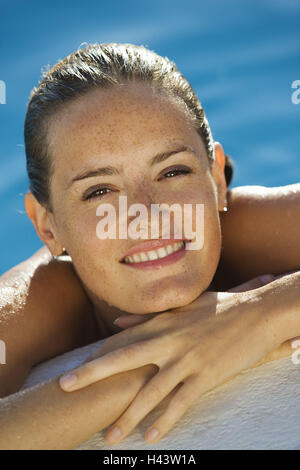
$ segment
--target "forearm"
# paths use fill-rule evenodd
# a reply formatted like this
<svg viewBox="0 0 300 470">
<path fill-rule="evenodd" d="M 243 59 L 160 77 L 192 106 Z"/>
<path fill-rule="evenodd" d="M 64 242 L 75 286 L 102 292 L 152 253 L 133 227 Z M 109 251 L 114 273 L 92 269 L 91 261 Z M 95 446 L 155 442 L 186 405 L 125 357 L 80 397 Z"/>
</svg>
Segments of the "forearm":
<svg viewBox="0 0 300 470">
<path fill-rule="evenodd" d="M 245 370 L 252 369 L 272 361 L 280 359 L 291 355 L 296 351 L 293 347 L 293 340 L 300 340 L 300 271 L 281 277 L 265 286 L 246 291 L 242 291 L 238 294 L 242 296 L 241 309 L 241 317 L 245 315 L 253 318 L 252 323 L 257 323 L 258 329 L 256 328 L 257 334 L 260 338 L 261 348 L 269 352 L 263 357 L 255 363 L 249 363 Z M 227 377 L 223 383 L 230 381 L 235 376 Z M 243 321 L 242 319 L 241 330 Z"/>
<path fill-rule="evenodd" d="M 274 345 L 273 350 L 280 348 L 287 349 L 281 345 L 285 344 L 288 345 L 288 341 L 293 338 L 300 336 L 300 270 L 291 274 L 282 277 L 260 288 L 242 294 L 249 303 L 252 310 L 258 312 L 259 316 L 260 327 L 264 329 L 267 343 Z"/>
<path fill-rule="evenodd" d="M 119 417 L 132 401 L 137 393 L 144 385 L 157 371 L 157 367 L 153 365 L 148 365 L 141 368 L 115 375 L 91 385 L 81 390 L 71 393 L 64 392 L 59 386 L 57 377 L 51 380 L 6 397 L 0 401 L 0 449 L 72 449 L 95 433 L 105 428 Z"/>
<path fill-rule="evenodd" d="M 269 352 L 257 362 L 248 365 L 246 369 L 254 368 L 263 364 L 289 356 L 294 353 L 293 340 L 300 339 L 300 270 L 289 275 L 285 275 L 262 287 L 255 286 L 250 290 L 235 290 L 242 295 L 242 305 L 241 316 L 244 313 L 253 317 L 253 321 L 259 325 L 259 329 L 264 331 L 264 343 L 265 349 Z"/>
</svg>

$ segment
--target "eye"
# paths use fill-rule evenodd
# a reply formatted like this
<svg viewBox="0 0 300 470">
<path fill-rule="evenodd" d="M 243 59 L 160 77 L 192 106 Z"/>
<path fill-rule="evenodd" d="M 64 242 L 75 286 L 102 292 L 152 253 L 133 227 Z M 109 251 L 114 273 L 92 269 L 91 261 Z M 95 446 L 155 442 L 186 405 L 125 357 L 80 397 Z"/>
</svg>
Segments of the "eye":
<svg viewBox="0 0 300 470">
<path fill-rule="evenodd" d="M 185 166 L 176 166 L 178 167 L 174 167 L 163 173 L 163 177 L 170 178 L 174 177 L 175 176 L 187 174 L 189 174 L 193 171 L 191 169 Z M 161 179 L 163 178 L 159 178 L 159 180 Z"/>
<path fill-rule="evenodd" d="M 111 191 L 111 189 L 107 187 L 99 187 L 95 189 L 91 191 L 91 190 L 84 194 L 82 199 L 85 201 L 87 200 L 91 200 L 95 198 L 102 197 Z"/>
</svg>

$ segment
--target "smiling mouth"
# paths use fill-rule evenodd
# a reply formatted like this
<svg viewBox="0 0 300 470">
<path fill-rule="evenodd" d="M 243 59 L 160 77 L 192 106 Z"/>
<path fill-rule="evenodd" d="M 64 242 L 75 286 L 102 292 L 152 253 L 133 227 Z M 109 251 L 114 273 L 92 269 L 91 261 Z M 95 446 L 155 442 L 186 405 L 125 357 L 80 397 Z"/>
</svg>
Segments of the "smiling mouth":
<svg viewBox="0 0 300 470">
<path fill-rule="evenodd" d="M 185 241 L 184 240 L 178 242 L 174 242 L 167 245 L 159 248 L 146 251 L 142 251 L 123 258 L 121 262 L 127 264 L 135 264 L 147 262 L 165 258 L 185 248 Z"/>
</svg>

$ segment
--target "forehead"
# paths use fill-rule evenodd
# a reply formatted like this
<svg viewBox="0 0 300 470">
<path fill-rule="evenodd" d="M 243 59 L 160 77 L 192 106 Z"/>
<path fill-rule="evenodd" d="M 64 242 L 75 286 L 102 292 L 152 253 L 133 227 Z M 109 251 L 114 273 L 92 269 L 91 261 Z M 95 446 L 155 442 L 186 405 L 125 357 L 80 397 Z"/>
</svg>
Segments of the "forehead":
<svg viewBox="0 0 300 470">
<path fill-rule="evenodd" d="M 69 103 L 50 120 L 48 136 L 48 143 L 54 162 L 54 167 L 58 163 L 63 165 L 67 158 L 69 164 L 83 163 L 84 159 L 94 155 L 98 157 L 102 155 L 125 155 L 128 159 L 131 151 L 143 149 L 150 152 L 162 150 L 162 146 L 179 140 L 184 142 L 202 146 L 201 152 L 205 151 L 202 141 L 190 121 L 184 105 L 176 100 L 165 96 L 154 94 L 150 88 L 142 84 L 135 84 L 131 85 L 121 85 L 117 88 L 108 90 L 94 89 Z"/>
</svg>

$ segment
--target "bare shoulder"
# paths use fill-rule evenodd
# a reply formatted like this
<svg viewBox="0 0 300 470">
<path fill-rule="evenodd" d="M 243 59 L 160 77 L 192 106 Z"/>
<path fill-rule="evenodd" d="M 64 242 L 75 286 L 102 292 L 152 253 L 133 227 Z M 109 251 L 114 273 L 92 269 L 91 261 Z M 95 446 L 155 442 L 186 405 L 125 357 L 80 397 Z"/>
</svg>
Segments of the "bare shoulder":
<svg viewBox="0 0 300 470">
<path fill-rule="evenodd" d="M 234 188 L 228 192 L 228 212 L 221 215 L 221 220 L 223 241 L 222 254 L 220 268 L 231 272 L 234 278 L 234 282 L 243 282 L 253 277 L 266 273 L 278 274 L 300 268 L 300 247 L 299 243 L 300 233 L 300 220 L 299 216 L 300 202 L 300 183 L 286 186 L 269 188 L 261 186 L 247 186 Z"/>
<path fill-rule="evenodd" d="M 0 364 L 0 397 L 17 391 L 24 381 L 33 366 L 50 358 L 97 340 L 98 332 L 91 306 L 75 273 L 71 262 L 53 260 L 45 250 L 16 266 L 0 277 L 0 338 L 5 346 L 6 358 L 6 364 Z"/>
<path fill-rule="evenodd" d="M 263 203 L 276 204 L 282 202 L 282 200 L 287 200 L 292 203 L 297 202 L 299 203 L 300 191 L 300 183 L 275 187 L 268 187 L 257 185 L 249 185 L 236 187 L 228 191 L 227 196 L 228 194 L 229 204 L 238 206 L 246 203 L 251 204 Z"/>
</svg>

